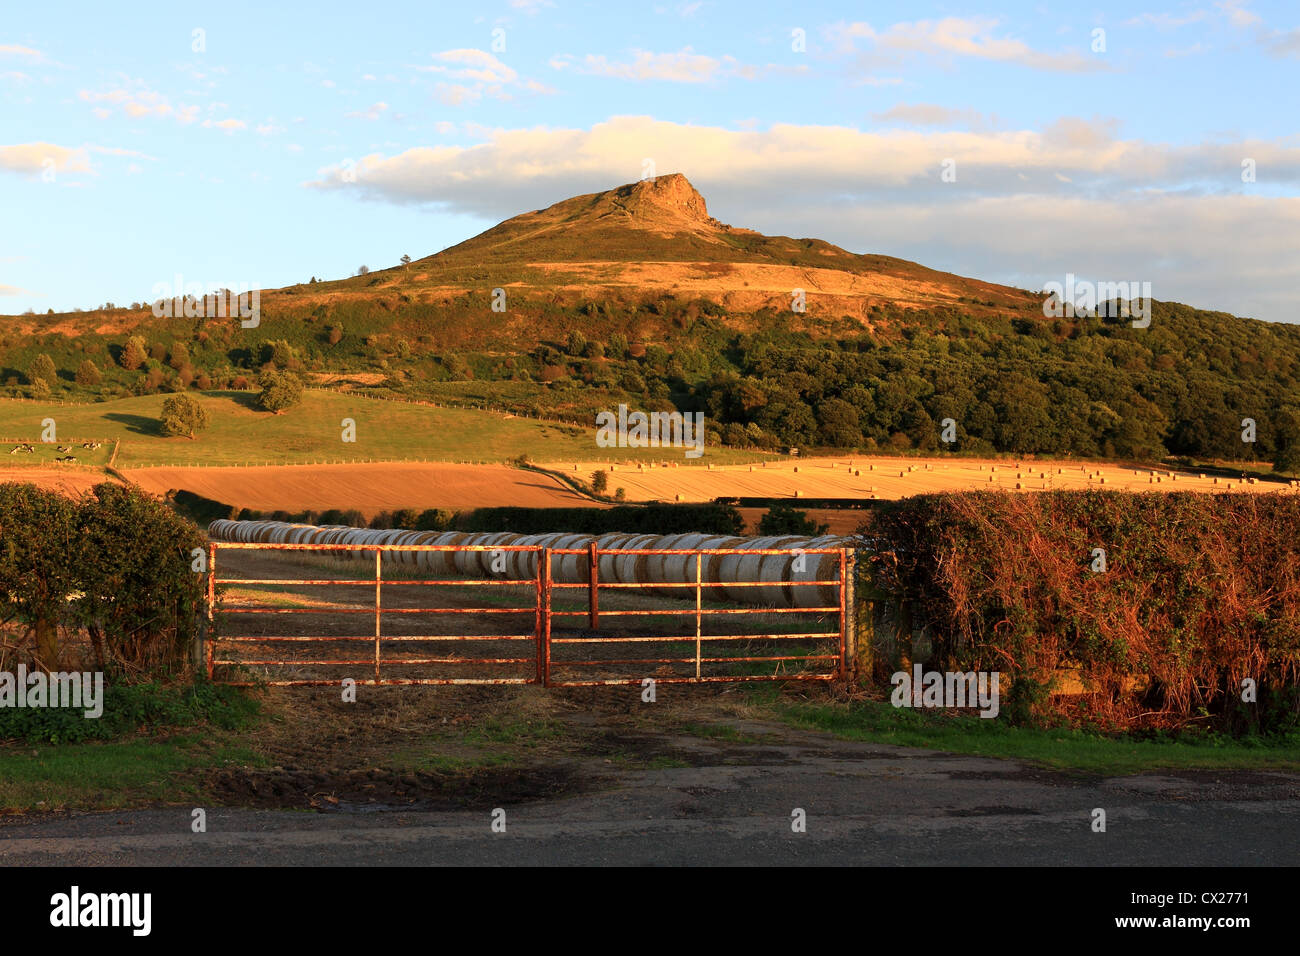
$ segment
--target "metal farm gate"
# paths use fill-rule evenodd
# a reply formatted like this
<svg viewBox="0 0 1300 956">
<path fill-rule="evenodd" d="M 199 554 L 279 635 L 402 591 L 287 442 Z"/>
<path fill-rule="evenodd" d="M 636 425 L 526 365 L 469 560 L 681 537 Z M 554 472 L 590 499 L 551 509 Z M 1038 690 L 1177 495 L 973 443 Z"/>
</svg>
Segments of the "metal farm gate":
<svg viewBox="0 0 1300 956">
<path fill-rule="evenodd" d="M 595 541 L 585 547 L 269 543 L 212 541 L 208 544 L 207 625 L 202 655 L 209 678 L 233 685 L 334 686 L 347 677 L 362 685 L 529 684 L 564 687 L 641 683 L 647 677 L 663 683 L 837 679 L 852 656 L 849 620 L 854 557 L 851 548 L 767 549 L 600 549 Z M 718 580 L 703 571 L 723 555 L 786 556 L 793 562 L 814 555 L 834 572 L 813 574 L 814 580 Z M 602 557 L 620 558 L 649 556 L 684 561 L 685 582 L 601 580 Z M 442 566 L 456 565 L 456 576 L 419 576 L 415 552 L 446 552 Z M 300 577 L 262 576 L 269 559 L 289 560 L 317 573 Z M 555 581 L 556 561 L 585 563 L 583 583 Z M 242 559 L 254 565 L 246 576 L 218 577 L 219 570 Z M 491 554 L 491 573 L 473 573 L 485 552 Z M 797 606 L 780 607 L 761 599 L 775 593 Z M 753 587 L 760 599 L 739 607 Z M 653 606 L 629 606 L 640 595 Z"/>
</svg>

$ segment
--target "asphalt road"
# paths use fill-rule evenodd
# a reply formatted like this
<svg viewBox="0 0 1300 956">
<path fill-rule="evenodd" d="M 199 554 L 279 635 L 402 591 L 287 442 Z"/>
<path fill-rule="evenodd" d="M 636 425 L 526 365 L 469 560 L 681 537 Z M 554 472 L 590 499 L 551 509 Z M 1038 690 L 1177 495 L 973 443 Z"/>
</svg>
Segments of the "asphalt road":
<svg viewBox="0 0 1300 956">
<path fill-rule="evenodd" d="M 207 808 L 207 833 L 192 833 L 190 808 L 10 818 L 0 823 L 0 862 L 4 865 L 571 865 L 814 864 L 900 866 L 920 864 L 979 865 L 1294 865 L 1300 861 L 1300 773 L 1194 772 L 1099 778 L 1030 769 L 1014 762 L 848 742 L 782 728 L 778 743 L 744 744 L 707 740 L 680 741 L 716 758 L 688 768 L 609 772 L 599 790 L 560 799 L 504 806 L 506 832 L 494 834 L 489 810 L 425 812 L 341 807 L 328 813 Z M 792 811 L 805 810 L 806 832 L 792 832 Z M 1093 832 L 1093 809 L 1106 811 L 1106 832 Z M 763 732 L 766 725 L 740 725 L 739 729 Z"/>
</svg>

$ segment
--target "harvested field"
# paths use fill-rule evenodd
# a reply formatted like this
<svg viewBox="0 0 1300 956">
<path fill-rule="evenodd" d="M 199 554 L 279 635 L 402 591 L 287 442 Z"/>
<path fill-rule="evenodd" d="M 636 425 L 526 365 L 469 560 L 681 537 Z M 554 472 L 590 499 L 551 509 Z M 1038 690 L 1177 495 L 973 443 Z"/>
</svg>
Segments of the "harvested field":
<svg viewBox="0 0 1300 956">
<path fill-rule="evenodd" d="M 87 491 L 97 484 L 114 480 L 102 471 L 96 468 L 69 466 L 42 467 L 38 466 L 19 466 L 8 468 L 0 468 L 0 484 L 12 482 L 33 484 L 41 488 L 60 492 L 74 497 Z"/>
<path fill-rule="evenodd" d="M 145 490 L 158 496 L 175 489 L 184 489 L 217 501 L 253 510 L 298 512 L 307 509 L 357 509 L 368 518 L 381 511 L 408 508 L 470 509 L 485 506 L 510 505 L 537 507 L 601 506 L 585 498 L 552 477 L 503 465 L 465 465 L 430 463 L 379 463 L 350 465 L 184 468 L 147 468 L 123 470 L 122 474 Z"/>
<path fill-rule="evenodd" d="M 695 502 L 710 501 L 721 496 L 776 498 L 835 498 L 896 499 L 924 493 L 975 490 L 1023 490 L 1027 491 L 1095 489 L 1141 491 L 1277 491 L 1283 484 L 1175 470 L 1108 463 L 958 459 L 853 458 L 817 458 L 739 465 L 691 466 L 619 464 L 609 474 L 609 486 L 624 488 L 628 499 Z M 612 467 L 607 463 L 583 462 L 553 466 L 576 475 L 587 475 L 596 469 Z"/>
</svg>

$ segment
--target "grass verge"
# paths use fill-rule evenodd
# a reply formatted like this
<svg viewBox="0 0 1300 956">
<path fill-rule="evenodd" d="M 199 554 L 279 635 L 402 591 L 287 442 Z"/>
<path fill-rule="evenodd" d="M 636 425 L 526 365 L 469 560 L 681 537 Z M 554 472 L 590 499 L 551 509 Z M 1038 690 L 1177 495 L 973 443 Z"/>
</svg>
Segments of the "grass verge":
<svg viewBox="0 0 1300 956">
<path fill-rule="evenodd" d="M 869 700 L 846 703 L 794 702 L 782 697 L 778 687 L 747 688 L 750 700 L 772 717 L 793 727 L 827 732 L 848 739 L 990 757 L 1011 758 L 1046 767 L 1119 776 L 1154 770 L 1300 770 L 1300 735 L 1235 738 L 1198 733 L 1112 735 L 1067 728 L 1032 728 L 1011 726 L 999 720 L 929 713 Z"/>
</svg>

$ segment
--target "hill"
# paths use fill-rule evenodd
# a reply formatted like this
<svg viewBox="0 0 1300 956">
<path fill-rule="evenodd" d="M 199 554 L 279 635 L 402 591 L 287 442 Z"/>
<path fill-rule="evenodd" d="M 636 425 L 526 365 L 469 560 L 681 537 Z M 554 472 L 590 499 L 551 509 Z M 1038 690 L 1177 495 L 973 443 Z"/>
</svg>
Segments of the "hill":
<svg viewBox="0 0 1300 956">
<path fill-rule="evenodd" d="M 0 319 L 0 395 L 81 401 L 155 395 L 180 389 L 243 390 L 267 367 L 290 369 L 336 392 L 500 408 L 518 414 L 560 417 L 589 427 L 598 411 L 628 406 L 704 413 L 712 444 L 763 450 L 812 449 L 1074 455 L 1094 458 L 1283 461 L 1283 471 L 1300 465 L 1300 325 L 1272 324 L 1156 300 L 1146 329 L 1099 313 L 1046 318 L 1041 295 L 947 274 L 889 256 L 856 254 L 819 240 L 768 236 L 716 221 L 685 176 L 671 175 L 569 199 L 517 216 L 448 249 L 409 264 L 336 281 L 311 282 L 262 293 L 260 324 L 244 329 L 235 318 L 155 318 L 148 308 Z M 32 366 L 48 354 L 58 373 L 47 390 Z M 791 310 L 793 289 L 806 295 L 806 311 Z M 943 422 L 951 419 L 957 441 L 941 441 Z M 474 435 L 466 434 L 465 457 L 474 457 Z"/>
</svg>

